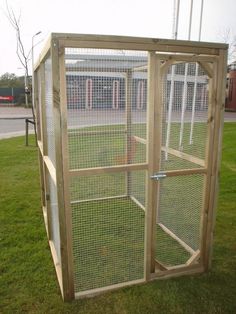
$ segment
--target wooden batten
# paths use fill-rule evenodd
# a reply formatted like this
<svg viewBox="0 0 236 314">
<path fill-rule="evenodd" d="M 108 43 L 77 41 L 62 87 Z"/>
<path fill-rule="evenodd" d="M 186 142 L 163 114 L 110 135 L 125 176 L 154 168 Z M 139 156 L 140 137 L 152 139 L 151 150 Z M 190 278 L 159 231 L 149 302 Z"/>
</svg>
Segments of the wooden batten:
<svg viewBox="0 0 236 314">
<path fill-rule="evenodd" d="M 125 134 L 128 132 L 125 130 L 102 130 L 88 131 L 77 131 L 79 132 L 70 131 L 70 128 L 68 131 L 68 135 L 71 136 L 75 135 L 76 136 L 83 136 L 100 135 L 110 135 L 117 134 L 117 135 L 121 134 Z"/>
<path fill-rule="evenodd" d="M 189 259 L 186 263 L 187 266 L 194 264 L 194 263 L 198 262 L 198 261 L 200 257 L 200 253 L 201 253 L 199 249 L 189 258 Z"/>
<path fill-rule="evenodd" d="M 185 250 L 191 254 L 194 254 L 195 252 L 195 250 L 194 250 L 186 243 L 175 234 L 163 224 L 162 223 L 158 223 L 158 224 L 162 230 L 181 245 Z"/>
<path fill-rule="evenodd" d="M 43 64 L 44 64 L 45 59 L 49 56 L 50 52 L 51 44 L 51 36 L 50 36 L 47 41 L 37 61 L 34 66 L 34 71 L 35 71 Z"/>
<path fill-rule="evenodd" d="M 46 166 L 51 178 L 55 185 L 56 187 L 57 183 L 56 170 L 51 160 L 48 156 L 44 156 L 43 159 L 43 160 L 45 164 L 45 166 Z"/>
<path fill-rule="evenodd" d="M 153 174 L 158 172 L 160 167 L 161 146 L 160 138 L 161 140 L 161 127 L 162 115 L 161 117 L 162 108 L 160 88 L 161 88 L 160 71 L 160 62 L 158 61 L 154 52 L 149 52 L 148 69 L 148 130 L 147 134 L 149 139 L 147 147 L 147 159 L 149 167 L 148 167 L 146 183 L 146 192 L 147 200 L 145 205 L 146 211 L 145 240 L 145 262 L 146 280 L 150 280 L 150 275 L 155 272 L 155 250 L 156 236 L 155 232 L 158 198 L 159 183 L 156 181 L 150 178 Z"/>
<path fill-rule="evenodd" d="M 173 170 L 168 170 L 163 173 L 168 177 L 179 176 L 191 175 L 196 174 L 206 174 L 207 172 L 207 168 L 193 168 L 189 169 Z"/>
<path fill-rule="evenodd" d="M 104 287 L 93 289 L 77 293 L 75 293 L 75 299 L 80 299 L 84 298 L 93 297 L 105 292 L 116 290 L 120 288 L 127 287 L 133 285 L 142 284 L 145 282 L 144 279 L 140 279 L 136 280 L 130 281 L 124 283 L 120 283 Z"/>
<path fill-rule="evenodd" d="M 62 295 L 63 295 L 63 290 L 62 273 L 62 269 L 59 261 L 58 258 L 54 244 L 50 239 L 49 244 L 50 248 L 54 264 L 59 285 Z"/>
<path fill-rule="evenodd" d="M 65 129 L 65 122 L 61 120 L 63 120 L 60 101 L 61 93 L 61 88 L 63 83 L 61 82 L 63 71 L 60 67 L 61 67 L 60 57 L 61 51 L 59 48 L 59 44 L 58 40 L 53 38 L 51 44 L 52 72 L 53 111 L 54 119 L 55 146 L 56 166 L 57 197 L 58 199 L 59 226 L 60 236 L 61 258 L 62 280 L 62 284 L 63 296 L 64 300 L 70 300 L 74 298 L 74 288 L 73 281 L 71 277 L 70 265 L 68 248 L 73 244 L 69 244 L 67 225 L 68 221 L 67 216 L 67 203 L 66 198 L 69 197 L 65 195 L 65 182 L 66 178 L 64 176 L 66 171 L 65 166 L 63 155 L 63 148 L 65 148 L 63 141 L 66 136 L 62 133 L 66 131 Z"/>
<path fill-rule="evenodd" d="M 169 266 L 167 270 L 160 271 L 154 272 L 156 273 L 151 274 L 150 280 L 161 279 L 165 279 L 177 277 L 187 275 L 191 275 L 199 273 L 202 273 L 204 270 L 203 266 L 196 264 L 188 265 L 184 264 L 182 265 L 181 265 L 170 267 Z"/>
<path fill-rule="evenodd" d="M 137 136 L 133 136 L 133 139 L 138 142 L 144 144 L 148 143 L 147 142 L 147 140 L 143 138 Z"/>
<path fill-rule="evenodd" d="M 204 178 L 203 195 L 203 199 L 201 212 L 200 223 L 200 231 L 199 229 L 200 235 L 201 244 L 200 251 L 201 253 L 200 258 L 200 262 L 203 266 L 205 258 L 205 243 L 206 239 L 207 227 L 208 214 L 210 190 L 211 174 L 211 166 L 213 146 L 214 130 L 214 120 L 216 105 L 216 77 L 217 63 L 213 63 L 213 78 L 209 78 L 209 95 L 208 108 L 207 131 L 206 147 L 205 156 L 205 162 L 207 171 Z"/>
<path fill-rule="evenodd" d="M 167 52 L 180 53 L 186 53 L 210 55 L 219 55 L 219 48 L 227 50 L 227 45 L 223 44 L 203 42 L 180 40 L 177 41 L 175 40 L 152 38 L 129 37 L 125 36 L 94 35 L 57 33 L 53 33 L 51 38 L 58 38 L 60 41 L 60 46 L 64 47 L 81 48 L 92 48 L 115 49 L 121 49 L 151 51 Z"/>
<path fill-rule="evenodd" d="M 60 53 L 59 57 L 60 75 L 60 91 L 61 129 L 61 140 L 63 175 L 64 204 L 65 208 L 64 215 L 65 222 L 66 242 L 66 250 L 67 260 L 66 264 L 67 268 L 68 292 L 68 298 L 74 298 L 74 280 L 73 257 L 73 253 L 72 224 L 72 214 L 70 200 L 70 188 L 69 165 L 68 137 L 67 109 L 67 96 L 66 81 L 65 58 L 65 53 L 64 48 Z"/>
<path fill-rule="evenodd" d="M 145 209 L 146 210 L 144 205 L 139 202 L 134 196 L 130 196 L 130 198 L 133 202 L 137 204 L 139 208 L 140 207 L 145 213 Z"/>
<path fill-rule="evenodd" d="M 210 78 L 214 77 L 213 76 L 213 69 L 212 64 L 206 62 L 198 61 L 199 65 L 202 67 L 209 77 Z"/>
<path fill-rule="evenodd" d="M 209 175 L 210 175 L 208 188 L 207 190 L 209 203 L 205 211 L 204 220 L 205 227 L 205 231 L 203 235 L 202 248 L 203 252 L 202 259 L 203 264 L 206 270 L 210 269 L 211 263 L 212 249 L 213 239 L 213 235 L 215 220 L 216 207 L 217 203 L 218 187 L 218 178 L 221 156 L 222 135 L 223 131 L 224 117 L 225 89 L 226 83 L 225 79 L 226 77 L 227 59 L 227 55 L 225 50 L 220 50 L 219 55 L 219 61 L 217 64 L 217 70 L 215 84 L 215 90 L 216 100 L 214 116 L 214 123 L 212 139 L 212 150 L 209 156 Z"/>
<path fill-rule="evenodd" d="M 104 167 L 84 168 L 78 169 L 74 169 L 69 171 L 69 174 L 71 177 L 76 176 L 84 176 L 100 174 L 112 173 L 119 172 L 134 171 L 141 170 L 145 170 L 148 168 L 148 164 L 146 163 L 141 163 L 139 164 L 133 164 L 110 166 Z"/>
<path fill-rule="evenodd" d="M 204 55 L 188 54 L 190 55 L 184 54 L 166 54 L 162 54 L 157 52 L 158 57 L 164 61 L 165 59 L 166 64 L 163 64 L 164 67 L 173 64 L 181 62 L 186 62 L 190 63 L 197 62 L 199 63 L 214 62 L 218 60 L 218 56 Z"/>
</svg>

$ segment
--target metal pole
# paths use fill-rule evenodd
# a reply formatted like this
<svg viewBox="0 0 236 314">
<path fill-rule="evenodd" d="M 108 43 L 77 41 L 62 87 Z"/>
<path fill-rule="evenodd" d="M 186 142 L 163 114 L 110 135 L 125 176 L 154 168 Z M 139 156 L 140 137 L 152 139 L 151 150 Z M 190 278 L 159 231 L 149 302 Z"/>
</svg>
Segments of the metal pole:
<svg viewBox="0 0 236 314">
<path fill-rule="evenodd" d="M 201 39 L 202 25 L 203 10 L 204 0 L 202 0 L 201 3 L 201 7 L 200 18 L 199 33 L 198 41 L 202 40 Z"/>
<path fill-rule="evenodd" d="M 191 124 L 190 130 L 190 134 L 189 143 L 192 144 L 193 144 L 193 135 L 194 121 L 195 113 L 196 101 L 197 85 L 197 81 L 199 69 L 199 65 L 200 64 L 196 63 L 195 73 L 194 86 L 193 96 L 192 107 Z M 198 41 L 202 40 L 201 39 L 202 24 L 203 8 L 204 0 L 201 1 L 200 19 L 199 26 L 199 30 Z"/>
<path fill-rule="evenodd" d="M 179 148 L 180 150 L 183 149 L 182 144 L 183 146 L 183 142 L 184 124 L 184 116 L 186 108 L 187 98 L 187 91 L 188 87 L 187 85 L 188 67 L 188 63 L 185 64 L 184 84 L 183 88 L 182 101 L 181 120 L 180 133 L 179 144 Z M 188 40 L 190 40 L 191 36 L 192 19 L 193 5 L 193 0 L 191 0 L 190 10 L 189 23 Z"/>
<path fill-rule="evenodd" d="M 166 149 L 165 156 L 165 160 L 168 160 L 168 151 L 166 150 L 169 148 L 169 144 L 171 127 L 172 110 L 174 91 L 174 83 L 175 69 L 175 65 L 173 65 L 171 69 L 171 74 L 170 89 L 170 93 L 168 105 L 168 111 L 167 126 L 166 141 L 165 145 L 167 149 Z M 173 39 L 175 39 L 176 41 L 178 34 L 179 16 L 180 0 L 177 0 L 177 7 L 176 4 L 176 0 L 174 0 L 174 5 L 173 24 L 173 31 L 172 29 Z"/>
</svg>

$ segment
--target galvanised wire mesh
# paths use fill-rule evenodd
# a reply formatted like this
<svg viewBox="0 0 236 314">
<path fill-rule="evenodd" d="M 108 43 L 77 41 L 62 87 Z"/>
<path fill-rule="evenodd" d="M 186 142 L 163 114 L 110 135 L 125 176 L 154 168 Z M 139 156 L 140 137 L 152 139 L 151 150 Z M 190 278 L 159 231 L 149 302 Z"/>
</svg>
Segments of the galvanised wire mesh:
<svg viewBox="0 0 236 314">
<path fill-rule="evenodd" d="M 70 189 L 71 201 L 72 202 L 84 201 L 88 200 L 113 197 L 118 197 L 116 196 L 122 197 L 126 196 L 127 191 L 126 190 L 126 174 L 122 172 L 120 173 L 105 174 L 101 174 L 86 176 L 78 176 L 71 179 Z"/>
<path fill-rule="evenodd" d="M 202 68 L 194 63 L 179 63 L 169 67 L 167 74 L 163 77 L 161 89 L 163 100 L 162 135 L 162 152 L 160 169 L 162 173 L 168 170 L 176 170 L 198 168 L 202 168 L 204 164 L 207 139 L 208 97 L 208 77 Z M 181 176 L 169 177 L 160 182 L 159 201 L 157 214 L 156 237 L 156 258 L 167 266 L 174 266 L 185 263 L 193 252 L 200 248 L 200 217 L 203 204 L 204 175 L 194 174 Z"/>
<path fill-rule="evenodd" d="M 50 56 L 45 62 L 45 101 L 46 119 L 46 123 L 47 131 L 46 129 L 47 137 L 47 146 L 48 156 L 51 160 L 55 168 L 56 163 L 55 158 L 55 143 L 54 122 L 53 108 L 52 89 L 52 64 Z"/>
<path fill-rule="evenodd" d="M 158 260 L 169 266 L 173 266 L 185 263 L 190 256 L 191 256 L 186 249 L 161 228 L 163 225 L 176 236 L 190 247 L 194 251 L 200 248 L 200 236 L 201 216 L 201 212 L 203 204 L 203 191 L 204 175 L 198 174 L 194 175 L 190 175 L 173 177 L 169 177 L 160 182 L 159 209 L 157 214 L 156 245 L 156 255 Z"/>
<path fill-rule="evenodd" d="M 115 197 L 118 193 L 114 190 L 114 197 L 97 200 L 91 200 L 76 202 L 72 202 L 73 255 L 74 256 L 75 288 L 76 292 L 102 287 L 143 278 L 144 274 L 144 223 L 145 215 L 143 210 L 134 202 L 128 196 L 124 197 Z M 125 179 L 126 173 L 118 174 L 110 174 L 111 177 L 117 177 L 118 184 L 121 176 Z M 94 180 L 97 180 L 96 176 L 91 176 Z M 109 180 L 110 185 L 113 184 L 113 180 Z M 100 192 L 104 192 L 103 187 Z M 101 193 L 103 196 L 107 194 Z"/>
<path fill-rule="evenodd" d="M 49 184 L 50 204 L 50 210 L 48 214 L 52 215 L 51 216 L 50 218 L 51 224 L 50 228 L 51 232 L 51 241 L 53 242 L 57 255 L 59 264 L 60 263 L 61 263 L 60 241 L 59 220 L 58 206 L 57 189 L 55 184 L 50 176 L 49 177 Z"/>
<path fill-rule="evenodd" d="M 36 120 L 38 127 L 38 132 L 37 136 L 39 141 L 43 140 L 42 139 L 42 130 L 41 126 L 42 108 L 42 103 L 41 86 L 41 80 L 40 71 L 38 71 L 36 72 L 37 82 L 37 94 L 38 100 L 36 108 L 37 112 L 37 122 Z"/>
<path fill-rule="evenodd" d="M 136 163 L 139 158 L 128 158 L 132 151 L 135 147 L 134 140 L 128 133 L 127 124 L 127 109 L 126 102 L 127 94 L 126 92 L 127 74 L 132 68 L 146 64 L 147 56 L 142 52 L 119 51 L 115 50 L 83 49 L 76 49 L 66 48 L 66 70 L 67 92 L 68 122 L 69 132 L 68 131 L 69 147 L 69 161 L 71 169 L 109 166 L 130 163 Z M 132 116 L 133 124 L 137 123 L 141 124 L 142 119 L 141 114 L 142 109 L 135 109 L 137 105 L 141 108 L 145 107 L 145 87 L 140 85 L 141 95 L 139 98 L 139 104 L 133 92 L 128 98 L 131 106 L 130 111 L 140 111 L 137 115 L 133 112 Z M 138 87 L 138 81 L 144 81 L 135 74 L 131 79 L 132 90 Z M 129 154 L 126 153 L 127 149 L 127 145 L 129 145 Z M 127 141 L 127 135 L 131 138 Z M 138 89 L 134 92 L 138 93 Z"/>
<path fill-rule="evenodd" d="M 173 154 L 173 150 L 196 157 L 203 160 L 205 159 L 205 155 L 207 136 L 208 101 L 209 78 L 202 68 L 197 63 L 178 63 L 169 67 L 167 75 L 163 79 L 162 87 L 164 102 L 162 134 L 162 146 L 164 147 L 162 155 L 161 170 L 189 169 L 194 168 L 199 168 L 203 167 L 201 164 L 193 162 L 178 156 Z"/>
<path fill-rule="evenodd" d="M 55 138 L 54 123 L 55 125 L 53 110 L 52 87 L 52 66 L 51 59 L 50 57 L 45 60 L 45 99 L 46 121 L 47 143 L 47 154 L 51 161 L 55 168 L 56 166 L 55 142 Z M 52 216 L 50 220 L 51 224 L 50 226 L 52 241 L 56 251 L 59 264 L 61 260 L 60 247 L 60 243 L 59 222 L 58 209 L 57 188 L 48 171 L 47 173 L 49 184 L 50 210 L 47 214 Z"/>
<path fill-rule="evenodd" d="M 96 173 L 96 168 L 109 167 L 146 162 L 146 145 L 139 143 L 134 136 L 146 138 L 146 101 L 147 85 L 145 72 L 134 73 L 133 69 L 147 64 L 147 54 L 143 52 L 100 49 L 78 49 L 66 48 L 65 59 L 66 70 L 69 162 L 70 169 L 88 169 L 95 168 L 93 173 L 74 176 L 70 181 L 70 195 L 72 211 L 72 227 L 75 286 L 75 291 L 79 292 L 144 278 L 144 229 L 145 215 L 141 204 L 145 204 L 145 171 L 129 171 Z"/>
</svg>

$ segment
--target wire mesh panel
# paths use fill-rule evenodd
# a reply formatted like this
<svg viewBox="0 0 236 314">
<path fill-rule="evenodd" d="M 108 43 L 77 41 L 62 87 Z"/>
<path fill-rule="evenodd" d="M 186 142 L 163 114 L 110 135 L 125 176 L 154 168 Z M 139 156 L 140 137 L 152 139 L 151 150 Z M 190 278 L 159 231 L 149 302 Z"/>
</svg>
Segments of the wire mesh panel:
<svg viewBox="0 0 236 314">
<path fill-rule="evenodd" d="M 156 237 L 156 258 L 167 266 L 173 266 L 186 263 L 188 259 L 194 251 L 200 250 L 200 231 L 201 213 L 203 201 L 203 189 L 204 175 L 194 175 L 180 176 L 167 178 L 160 183 L 159 209 L 157 214 Z"/>
<path fill-rule="evenodd" d="M 167 267 L 184 264 L 194 255 L 199 256 L 197 254 L 200 249 L 201 225 L 201 216 L 205 185 L 205 176 L 201 174 L 191 174 L 191 169 L 200 169 L 205 167 L 206 149 L 208 137 L 208 111 L 209 77 L 202 67 L 197 63 L 188 63 L 182 62 L 170 66 L 162 78 L 162 85 L 160 89 L 162 96 L 162 129 L 161 140 L 162 144 L 161 153 L 160 172 L 176 170 L 190 171 L 188 175 L 176 174 L 163 180 L 159 183 L 157 216 L 156 227 L 156 256 L 157 260 Z"/>
<path fill-rule="evenodd" d="M 58 262 L 61 263 L 60 239 L 59 222 L 58 203 L 57 193 L 57 189 L 55 184 L 50 176 L 49 177 L 49 183 L 50 203 L 50 212 L 49 210 L 50 217 L 51 227 L 50 225 L 51 235 L 51 240 L 53 243 L 57 254 Z"/>
<path fill-rule="evenodd" d="M 195 63 L 180 63 L 169 66 L 167 75 L 163 77 L 163 81 L 162 86 L 164 102 L 163 115 L 162 138 L 162 144 L 163 150 L 161 166 L 161 170 L 187 169 L 192 168 L 200 168 L 204 166 L 205 155 L 207 139 L 208 100 L 209 83 L 209 77 L 202 67 Z"/>
<path fill-rule="evenodd" d="M 66 48 L 66 65 L 68 132 L 69 164 L 71 171 L 75 170 L 79 173 L 70 180 L 70 196 L 72 211 L 73 249 L 75 280 L 75 291 L 79 292 L 144 279 L 144 233 L 145 217 L 144 213 L 145 195 L 145 171 L 130 171 L 112 172 L 112 167 L 146 163 L 146 143 L 140 143 L 139 138 L 146 141 L 147 76 L 145 72 L 136 73 L 135 68 L 147 65 L 147 54 L 144 52 L 96 49 L 76 49 Z M 110 169 L 108 173 L 95 173 L 100 169 Z M 86 174 L 90 169 L 94 169 L 94 173 L 90 171 Z"/>
<path fill-rule="evenodd" d="M 52 90 L 52 64 L 50 56 L 45 62 L 45 101 L 46 117 L 46 121 L 47 145 L 47 149 L 48 155 L 52 162 L 55 168 L 56 163 L 55 158 L 55 144 L 54 123 L 53 109 Z"/>
<path fill-rule="evenodd" d="M 42 101 L 41 92 L 42 94 L 41 87 L 41 83 L 40 70 L 38 70 L 35 74 L 35 82 L 37 93 L 35 93 L 37 98 L 37 103 L 36 107 L 37 115 L 37 121 L 36 119 L 37 125 L 37 137 L 40 142 L 42 138 Z"/>
<path fill-rule="evenodd" d="M 121 193 L 119 185 L 124 185 L 125 173 L 111 174 L 106 179 L 109 185 L 115 184 L 112 191 L 108 194 L 104 187 L 98 183 L 96 190 L 99 189 L 103 199 L 91 200 L 76 202 L 72 202 L 73 253 L 74 259 L 75 283 L 75 291 L 80 292 L 92 289 L 99 288 L 140 279 L 144 278 L 144 229 L 145 215 L 143 210 L 134 202 L 128 197 L 116 197 Z M 98 179 L 96 175 L 88 178 L 96 181 Z M 97 196 L 95 190 L 91 197 Z M 84 178 L 82 176 L 82 183 Z"/>
<path fill-rule="evenodd" d="M 44 75 L 45 79 L 45 103 L 46 125 L 46 130 L 45 130 L 47 137 L 47 154 L 51 161 L 54 167 L 56 167 L 55 142 L 55 124 L 53 110 L 52 87 L 52 61 L 50 56 L 45 61 L 44 69 L 45 69 Z M 50 230 L 50 239 L 54 246 L 57 255 L 58 263 L 61 263 L 60 240 L 59 224 L 58 207 L 57 187 L 55 182 L 52 178 L 49 170 L 47 168 L 46 173 L 46 179 L 48 182 L 48 191 L 45 192 L 49 194 L 47 196 L 49 199 L 49 207 L 47 210 L 47 215 L 50 215 L 49 219 L 50 225 L 48 226 Z"/>
<path fill-rule="evenodd" d="M 131 136 L 130 130 L 132 121 L 133 125 L 142 120 L 145 129 L 145 113 L 142 118 L 139 113 L 135 115 L 131 118 L 131 111 L 137 104 L 137 100 L 132 89 L 138 89 L 137 85 L 138 76 L 126 74 L 136 67 L 147 63 L 147 56 L 141 52 L 136 52 L 109 50 L 89 49 L 72 49 L 66 48 L 66 67 L 68 111 L 70 169 L 117 165 L 127 163 L 127 158 L 130 157 L 128 163 L 142 162 L 143 158 L 139 161 L 140 158 L 134 156 L 135 144 L 134 140 Z M 142 85 L 141 92 L 142 96 L 139 96 L 141 103 L 140 108 L 145 106 L 145 87 Z M 128 98 L 129 104 L 125 106 Z M 130 123 L 127 127 L 127 119 Z"/>
</svg>

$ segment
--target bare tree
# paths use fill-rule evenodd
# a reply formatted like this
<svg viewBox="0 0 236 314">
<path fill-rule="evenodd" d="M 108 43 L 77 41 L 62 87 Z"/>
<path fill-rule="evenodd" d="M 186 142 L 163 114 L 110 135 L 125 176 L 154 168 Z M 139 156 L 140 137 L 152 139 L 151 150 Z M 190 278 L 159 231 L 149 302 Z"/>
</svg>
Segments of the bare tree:
<svg viewBox="0 0 236 314">
<path fill-rule="evenodd" d="M 21 14 L 17 17 L 13 9 L 8 5 L 8 1 L 6 0 L 6 15 L 10 23 L 14 29 L 16 34 L 16 53 L 19 60 L 25 71 L 25 104 L 27 108 L 29 105 L 28 101 L 28 97 L 30 93 L 29 88 L 29 77 L 28 62 L 30 61 L 30 57 L 32 52 L 31 48 L 28 53 L 26 51 L 22 40 L 20 24 Z M 36 125 L 34 107 L 32 104 L 31 109 L 32 109 L 33 121 L 35 137 L 36 145 L 37 147 L 37 138 Z M 33 123 L 26 119 L 26 123 L 28 128 L 28 122 Z M 27 136 L 28 136 L 26 133 L 26 138 L 28 142 L 28 140 Z"/>
<path fill-rule="evenodd" d="M 228 50 L 228 62 L 229 64 L 236 60 L 236 34 L 234 34 L 230 28 L 226 28 L 226 29 L 220 31 L 218 37 L 219 35 L 220 40 L 229 45 Z"/>
<path fill-rule="evenodd" d="M 24 69 L 25 73 L 25 99 L 26 107 L 30 106 L 29 105 L 28 101 L 29 85 L 29 77 L 28 64 L 31 50 L 27 53 L 24 46 L 22 39 L 21 32 L 20 24 L 21 14 L 17 17 L 13 9 L 8 5 L 8 1 L 6 0 L 6 15 L 10 23 L 14 29 L 16 34 L 16 53 L 19 60 Z"/>
</svg>

